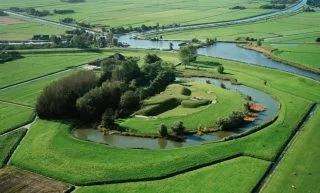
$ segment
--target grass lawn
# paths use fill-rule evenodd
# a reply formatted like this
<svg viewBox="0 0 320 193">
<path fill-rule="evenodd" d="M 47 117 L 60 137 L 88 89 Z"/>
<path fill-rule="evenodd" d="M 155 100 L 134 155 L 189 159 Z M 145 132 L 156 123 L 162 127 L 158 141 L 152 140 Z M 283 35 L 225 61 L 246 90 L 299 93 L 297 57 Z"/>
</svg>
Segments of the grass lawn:
<svg viewBox="0 0 320 193">
<path fill-rule="evenodd" d="M 243 24 L 233 26 L 229 26 L 216 28 L 206 28 L 180 31 L 172 32 L 161 34 L 164 39 L 174 39 L 191 40 L 192 38 L 196 38 L 204 40 L 207 38 L 212 38 L 217 37 L 218 40 L 234 40 L 239 37 L 251 37 L 258 38 L 279 37 L 272 39 L 267 39 L 266 42 L 278 42 L 301 43 L 315 43 L 316 38 L 320 36 L 320 26 L 315 18 L 320 18 L 320 9 L 316 9 L 316 12 L 303 12 L 295 15 L 289 16 L 283 16 L 279 18 L 275 18 L 270 20 L 253 23 Z"/>
<path fill-rule="evenodd" d="M 0 136 L 0 168 L 1 168 L 12 152 L 17 143 L 25 133 L 26 131 L 26 129 L 19 129 L 19 130 L 3 135 Z"/>
<path fill-rule="evenodd" d="M 70 75 L 70 74 L 75 71 L 70 71 L 55 75 L 39 80 L 23 85 L 12 88 L 2 91 L 0 91 L 0 100 L 13 102 L 16 103 L 31 106 L 35 106 L 37 98 L 41 93 L 44 88 L 49 84 L 54 81 L 65 76 Z"/>
<path fill-rule="evenodd" d="M 62 27 L 50 25 L 29 20 L 21 19 L 21 17 L 8 17 L 0 16 L 0 40 L 27 40 L 31 39 L 34 35 L 38 34 L 55 35 L 59 35 L 64 34 L 66 29 Z"/>
<path fill-rule="evenodd" d="M 0 133 L 2 133 L 9 130 L 22 125 L 27 122 L 30 121 L 33 115 L 34 109 L 27 107 L 22 106 L 13 104 L 9 104 L 4 102 L 0 102 Z"/>
<path fill-rule="evenodd" d="M 274 174 L 267 183 L 265 187 L 262 192 L 274 193 L 285 192 L 287 193 L 292 192 L 320 192 L 320 188 L 319 184 L 320 176 L 319 172 L 320 170 L 319 162 L 320 158 L 320 153 L 318 150 L 320 143 L 319 139 L 320 137 L 319 127 L 320 123 L 320 109 L 318 108 L 313 116 L 305 126 L 303 130 L 298 136 L 279 165 Z"/>
<path fill-rule="evenodd" d="M 207 163 L 241 153 L 245 155 L 251 155 L 268 160 L 272 160 L 295 129 L 300 121 L 314 102 L 320 102 L 320 86 L 319 82 L 308 79 L 269 69 L 218 59 L 199 57 L 205 60 L 218 62 L 224 65 L 226 73 L 231 73 L 227 75 L 238 79 L 238 81 L 247 85 L 264 91 L 269 93 L 276 97 L 281 103 L 282 107 L 278 118 L 275 123 L 266 128 L 245 137 L 230 141 L 196 146 L 186 148 L 162 150 L 123 149 L 79 140 L 74 138 L 70 133 L 72 126 L 71 122 L 55 121 L 37 120 L 26 137 L 13 159 L 12 165 L 29 170 L 57 179 L 76 184 L 86 184 L 94 182 L 121 180 L 138 179 L 149 177 L 159 177 L 197 165 Z M 208 65 L 207 71 L 211 73 L 216 73 L 215 67 L 212 71 Z M 266 79 L 268 82 L 268 86 L 263 85 Z M 249 186 L 254 187 L 255 183 Z"/>
<path fill-rule="evenodd" d="M 217 103 L 208 105 L 207 108 L 203 108 L 198 112 L 185 115 L 181 115 L 181 110 L 183 109 L 180 108 L 176 110 L 174 109 L 170 112 L 162 114 L 157 119 L 150 118 L 146 118 L 136 117 L 128 119 L 121 123 L 121 126 L 137 132 L 144 133 L 158 133 L 158 129 L 160 124 L 164 124 L 169 127 L 176 121 L 182 121 L 187 130 L 196 130 L 200 126 L 209 128 L 213 127 L 216 120 L 220 117 L 226 117 L 233 111 L 243 111 L 244 107 L 245 99 L 238 93 L 220 88 L 220 87 L 205 84 L 197 83 L 192 84 L 201 88 L 199 89 L 204 89 L 206 94 L 209 91 L 215 94 L 217 98 Z M 160 95 L 150 99 L 152 100 L 160 100 L 164 97 Z M 195 96 L 196 96 L 198 92 L 194 92 Z"/>
<path fill-rule="evenodd" d="M 148 182 L 141 182 L 110 185 L 104 185 L 80 188 L 75 192 L 80 193 L 87 193 L 92 192 L 101 193 L 105 192 L 112 193 L 124 192 L 129 193 L 141 193 L 145 192 L 162 193 L 172 192 L 179 193 L 192 193 L 196 192 L 201 193 L 205 193 L 213 191 L 219 193 L 231 193 L 235 192 L 240 193 L 247 193 L 252 191 L 253 185 L 259 181 L 269 164 L 269 162 L 249 157 L 240 157 L 211 166 L 200 169 L 180 175 L 163 180 Z"/>
<path fill-rule="evenodd" d="M 216 0 L 213 2 L 209 0 L 200 0 L 195 3 L 193 0 L 181 1 L 175 1 L 165 0 L 160 2 L 156 1 L 139 0 L 133 1 L 128 0 L 108 1 L 108 2 L 101 0 L 88 0 L 82 3 L 66 3 L 55 0 L 48 0 L 44 1 L 40 0 L 17 0 L 9 2 L 6 0 L 0 0 L 0 7 L 5 8 L 16 6 L 17 7 L 34 7 L 38 9 L 44 9 L 52 11 L 55 9 L 71 9 L 75 11 L 73 14 L 55 15 L 48 16 L 49 19 L 59 20 L 66 17 L 70 17 L 75 19 L 78 21 L 88 22 L 94 24 L 102 24 L 113 27 L 118 26 L 140 26 L 141 24 L 154 25 L 159 22 L 160 26 L 176 23 L 183 25 L 189 24 L 227 20 L 242 18 L 269 12 L 271 10 L 259 9 L 259 6 L 268 2 L 267 0 L 257 1 L 239 0 L 236 2 L 232 0 Z M 229 9 L 237 5 L 244 6 L 248 9 L 242 10 L 235 10 Z"/>
</svg>

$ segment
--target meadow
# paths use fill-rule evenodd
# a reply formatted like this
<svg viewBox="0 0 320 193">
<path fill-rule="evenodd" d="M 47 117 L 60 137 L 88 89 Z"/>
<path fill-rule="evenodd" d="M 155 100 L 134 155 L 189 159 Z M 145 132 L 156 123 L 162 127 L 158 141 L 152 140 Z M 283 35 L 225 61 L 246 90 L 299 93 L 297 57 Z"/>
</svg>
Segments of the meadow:
<svg viewBox="0 0 320 193">
<path fill-rule="evenodd" d="M 209 163 L 240 154 L 250 156 L 269 161 L 273 160 L 292 133 L 296 130 L 297 126 L 314 102 L 319 102 L 320 95 L 318 82 L 308 79 L 277 71 L 220 59 L 215 59 L 204 57 L 199 57 L 203 60 L 222 63 L 230 77 L 237 78 L 242 83 L 269 93 L 276 97 L 281 103 L 282 107 L 278 118 L 275 123 L 259 131 L 245 137 L 225 142 L 202 145 L 185 148 L 165 150 L 146 150 L 117 148 L 95 143 L 83 141 L 74 138 L 70 133 L 74 123 L 69 121 L 56 121 L 38 120 L 32 125 L 31 129 L 13 159 L 12 165 L 78 185 L 86 185 L 98 182 L 108 182 L 108 183 L 161 177 L 196 166 Z M 216 73 L 216 69 L 209 66 L 202 69 L 214 74 Z M 246 187 L 252 188 L 257 182 L 253 180 Z M 261 173 L 253 175 L 253 179 L 261 178 Z M 268 87 L 263 84 L 264 80 L 268 80 Z M 238 188 L 234 183 L 229 189 Z M 253 167 L 261 165 L 257 163 Z"/>
<path fill-rule="evenodd" d="M 274 193 L 279 192 L 280 188 L 284 192 L 320 192 L 320 187 L 314 184 L 318 184 L 319 174 L 320 166 L 317 164 L 320 158 L 320 154 L 317 148 L 320 144 L 319 140 L 320 134 L 319 130 L 320 120 L 320 110 L 318 105 L 318 108 L 315 112 L 314 116 L 312 117 L 298 136 L 289 150 L 287 154 L 279 165 L 274 174 L 267 183 L 262 192 Z"/>
<path fill-rule="evenodd" d="M 38 0 L 16 0 L 12 1 L 0 0 L 0 7 L 5 8 L 14 7 L 28 7 L 32 6 L 40 10 L 44 9 L 52 12 L 55 9 L 70 9 L 76 12 L 72 14 L 56 15 L 48 16 L 48 18 L 59 21 L 61 19 L 67 17 L 71 17 L 80 22 L 84 22 L 92 24 L 101 24 L 113 27 L 122 26 L 141 26 L 142 24 L 149 25 L 156 25 L 156 23 L 163 25 L 178 24 L 185 25 L 236 19 L 262 14 L 271 11 L 264 9 L 259 9 L 259 6 L 266 3 L 266 0 L 258 1 L 239 0 L 236 3 L 231 0 L 216 0 L 213 2 L 209 0 L 200 0 L 195 4 L 193 0 L 181 1 L 175 1 L 165 0 L 160 2 L 156 1 L 138 0 L 133 2 L 129 0 L 109 1 L 106 3 L 102 0 L 90 0 L 80 3 L 67 3 L 55 0 L 48 0 L 44 1 Z M 235 10 L 229 9 L 237 5 L 244 6 L 248 9 L 242 10 Z M 119 12 L 121 12 L 121 17 L 119 17 Z"/>
<path fill-rule="evenodd" d="M 33 35 L 39 34 L 56 35 L 60 35 L 64 34 L 66 29 L 62 27 L 54 26 L 25 19 L 23 19 L 19 17 L 8 17 L 0 16 L 0 40 L 28 40 L 32 39 Z"/>
</svg>

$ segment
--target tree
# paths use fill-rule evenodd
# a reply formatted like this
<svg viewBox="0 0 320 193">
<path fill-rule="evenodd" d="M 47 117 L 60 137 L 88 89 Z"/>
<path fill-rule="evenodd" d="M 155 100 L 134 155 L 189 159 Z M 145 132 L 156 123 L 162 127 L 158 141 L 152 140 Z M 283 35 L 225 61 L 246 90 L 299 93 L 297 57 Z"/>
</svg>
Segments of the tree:
<svg viewBox="0 0 320 193">
<path fill-rule="evenodd" d="M 176 136 L 180 136 L 184 134 L 185 128 L 182 121 L 178 121 L 174 123 L 172 127 L 172 130 Z"/>
<path fill-rule="evenodd" d="M 220 65 L 217 69 L 217 70 L 219 74 L 223 74 L 224 73 L 224 69 L 223 65 Z"/>
<path fill-rule="evenodd" d="M 173 50 L 173 43 L 171 41 L 169 45 L 169 50 Z"/>
<path fill-rule="evenodd" d="M 320 42 L 320 37 L 316 39 L 316 42 Z"/>
<path fill-rule="evenodd" d="M 179 56 L 182 63 L 186 66 L 190 64 L 192 62 L 196 61 L 197 55 L 197 50 L 195 46 L 189 45 L 188 46 L 180 48 L 179 52 Z"/>
<path fill-rule="evenodd" d="M 229 130 L 234 129 L 240 126 L 244 123 L 245 114 L 242 112 L 233 112 L 226 118 L 221 119 L 221 118 L 216 121 L 217 126 L 222 130 Z"/>
<path fill-rule="evenodd" d="M 113 32 L 110 30 L 107 34 L 107 40 L 109 47 L 112 47 L 113 46 L 113 42 L 114 36 Z"/>
<path fill-rule="evenodd" d="M 148 53 L 144 58 L 144 62 L 147 64 L 150 64 L 163 60 L 155 54 L 152 54 Z"/>
<path fill-rule="evenodd" d="M 120 108 L 124 110 L 133 110 L 139 107 L 140 99 L 139 101 L 139 97 L 132 91 L 131 90 L 127 91 L 121 96 L 120 101 Z"/>
<path fill-rule="evenodd" d="M 162 124 L 161 124 L 159 128 L 159 133 L 161 137 L 167 137 L 168 135 L 168 130 L 166 125 Z"/>
<path fill-rule="evenodd" d="M 114 111 L 110 108 L 108 108 L 102 115 L 101 120 L 102 118 L 101 125 L 104 128 L 111 129 L 113 128 L 115 124 L 114 119 Z"/>
<path fill-rule="evenodd" d="M 260 39 L 257 40 L 257 45 L 260 46 L 262 46 L 262 40 Z"/>
</svg>

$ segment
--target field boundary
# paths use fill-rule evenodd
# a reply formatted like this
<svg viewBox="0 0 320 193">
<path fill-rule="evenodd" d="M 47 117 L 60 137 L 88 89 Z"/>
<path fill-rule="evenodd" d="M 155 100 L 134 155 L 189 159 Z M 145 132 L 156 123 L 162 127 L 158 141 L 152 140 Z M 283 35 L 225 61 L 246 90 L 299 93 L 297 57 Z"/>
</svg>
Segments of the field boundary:
<svg viewBox="0 0 320 193">
<path fill-rule="evenodd" d="M 29 119 L 29 120 L 26 121 L 20 124 L 19 124 L 16 126 L 6 129 L 2 131 L 0 131 L 0 136 L 8 134 L 9 132 L 13 132 L 13 131 L 21 128 L 25 126 L 26 125 L 30 124 L 34 122 L 36 118 L 36 114 L 34 113 L 32 113 L 32 114 Z"/>
</svg>

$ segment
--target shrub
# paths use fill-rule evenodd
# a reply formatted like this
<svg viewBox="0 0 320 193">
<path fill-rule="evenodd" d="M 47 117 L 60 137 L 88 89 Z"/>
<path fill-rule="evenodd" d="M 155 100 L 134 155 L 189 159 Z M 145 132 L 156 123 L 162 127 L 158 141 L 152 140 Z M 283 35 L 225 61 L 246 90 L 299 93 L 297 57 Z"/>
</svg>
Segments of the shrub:
<svg viewBox="0 0 320 193">
<path fill-rule="evenodd" d="M 240 127 L 244 122 L 245 114 L 242 112 L 233 112 L 226 118 L 221 119 L 221 118 L 216 121 L 217 126 L 222 130 L 231 130 Z"/>
<path fill-rule="evenodd" d="M 182 101 L 181 105 L 186 108 L 196 108 L 202 106 L 208 105 L 213 101 L 206 99 L 203 99 L 199 100 L 188 100 Z"/>
<path fill-rule="evenodd" d="M 186 96 L 190 96 L 192 92 L 191 91 L 191 90 L 185 87 L 184 86 L 181 90 L 181 94 Z"/>
<path fill-rule="evenodd" d="M 133 110 L 139 107 L 140 102 L 139 98 L 133 91 L 129 90 L 130 91 L 127 91 L 121 96 L 120 101 L 120 108 L 124 110 Z"/>
<path fill-rule="evenodd" d="M 217 69 L 217 71 L 219 74 L 223 74 L 224 72 L 224 68 L 221 64 Z"/>
<path fill-rule="evenodd" d="M 168 135 L 168 130 L 166 125 L 162 124 L 161 124 L 159 128 L 159 133 L 161 137 L 167 137 Z"/>
<path fill-rule="evenodd" d="M 224 83 L 221 83 L 220 86 L 221 88 L 226 89 L 226 87 Z"/>
<path fill-rule="evenodd" d="M 36 108 L 36 112 L 40 118 L 51 118 L 71 116 L 75 115 L 76 111 L 76 100 L 84 94 L 93 88 L 98 85 L 98 79 L 93 71 L 80 71 L 76 73 L 52 83 L 45 88 L 39 97 L 37 101 Z"/>
<path fill-rule="evenodd" d="M 144 58 L 144 62 L 147 64 L 150 64 L 163 60 L 155 54 L 152 54 L 148 53 Z"/>
<path fill-rule="evenodd" d="M 113 128 L 115 124 L 114 119 L 115 118 L 114 115 L 114 111 L 110 108 L 108 108 L 102 115 L 101 120 L 102 118 L 101 125 L 104 128 L 110 129 L 114 129 Z"/>
<path fill-rule="evenodd" d="M 316 43 L 317 41 L 319 44 L 320 40 L 320 37 L 316 39 Z"/>
<path fill-rule="evenodd" d="M 172 127 L 172 130 L 176 136 L 180 136 L 184 134 L 185 130 L 185 128 L 182 121 L 178 121 L 174 123 Z"/>
</svg>

